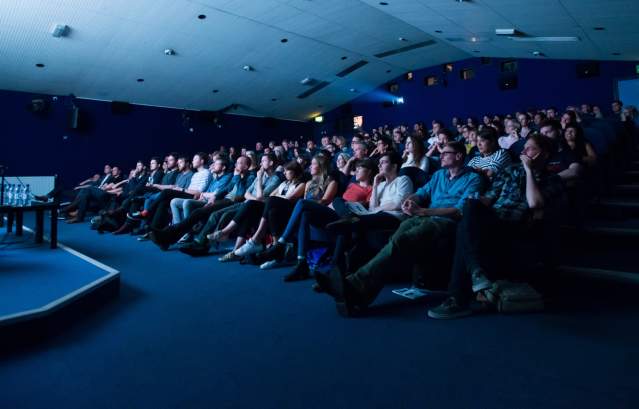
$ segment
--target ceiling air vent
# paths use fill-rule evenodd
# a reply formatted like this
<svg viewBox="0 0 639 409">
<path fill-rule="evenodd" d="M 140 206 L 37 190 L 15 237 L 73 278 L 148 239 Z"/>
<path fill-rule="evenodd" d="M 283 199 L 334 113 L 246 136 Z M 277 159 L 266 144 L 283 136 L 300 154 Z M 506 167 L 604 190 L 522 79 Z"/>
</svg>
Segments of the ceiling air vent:
<svg viewBox="0 0 639 409">
<path fill-rule="evenodd" d="M 382 58 L 402 53 L 416 49 L 433 45 L 437 42 L 430 40 L 421 42 L 417 43 L 407 46 L 377 54 L 374 56 L 378 58 Z"/>
<path fill-rule="evenodd" d="M 330 84 L 329 82 L 323 81 L 313 87 L 309 89 L 296 97 L 299 99 L 303 99 L 319 91 Z"/>
<path fill-rule="evenodd" d="M 344 77 L 349 74 L 358 69 L 368 64 L 368 61 L 362 60 L 360 60 L 360 61 L 356 63 L 345 69 L 337 74 L 335 74 L 339 77 Z"/>
</svg>

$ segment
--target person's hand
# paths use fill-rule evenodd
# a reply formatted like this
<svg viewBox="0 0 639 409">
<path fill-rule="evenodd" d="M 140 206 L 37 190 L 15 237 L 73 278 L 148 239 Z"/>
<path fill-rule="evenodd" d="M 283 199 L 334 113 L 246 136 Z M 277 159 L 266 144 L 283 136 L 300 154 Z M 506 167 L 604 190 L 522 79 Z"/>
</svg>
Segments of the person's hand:
<svg viewBox="0 0 639 409">
<path fill-rule="evenodd" d="M 383 181 L 387 180 L 386 179 L 385 177 L 382 173 L 378 173 L 374 178 L 374 185 L 377 185 Z"/>
<path fill-rule="evenodd" d="M 257 172 L 257 178 L 261 179 L 263 177 L 264 173 L 264 172 L 263 168 L 260 168 Z"/>
<path fill-rule="evenodd" d="M 202 192 L 195 192 L 193 195 L 195 200 L 199 200 L 202 196 L 203 195 Z"/>
<path fill-rule="evenodd" d="M 417 214 L 421 208 L 415 201 L 408 199 L 403 202 L 402 207 L 402 212 L 407 215 L 412 216 Z"/>
<path fill-rule="evenodd" d="M 520 157 L 521 162 L 524 167 L 525 171 L 530 172 L 531 168 L 532 160 L 531 158 L 524 154 L 523 153 Z"/>
</svg>

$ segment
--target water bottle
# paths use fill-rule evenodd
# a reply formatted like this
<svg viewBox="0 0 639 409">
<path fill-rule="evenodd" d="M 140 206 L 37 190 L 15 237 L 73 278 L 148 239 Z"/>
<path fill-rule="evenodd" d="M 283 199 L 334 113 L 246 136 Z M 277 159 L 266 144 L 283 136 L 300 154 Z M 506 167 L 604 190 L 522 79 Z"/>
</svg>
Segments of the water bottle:
<svg viewBox="0 0 639 409">
<path fill-rule="evenodd" d="M 15 198 L 16 206 L 20 207 L 24 205 L 23 198 L 23 193 L 24 189 L 23 186 L 19 185 L 17 185 L 16 188 L 16 190 L 14 194 Z"/>
<path fill-rule="evenodd" d="M 31 185 L 27 184 L 26 185 L 23 189 L 22 199 L 23 201 L 23 205 L 25 206 L 29 206 L 31 202 L 32 198 L 30 186 Z"/>
<path fill-rule="evenodd" d="M 6 201 L 7 205 L 12 206 L 14 205 L 14 194 L 13 196 L 14 189 L 14 185 L 12 184 L 8 184 L 8 186 L 6 190 Z"/>
</svg>

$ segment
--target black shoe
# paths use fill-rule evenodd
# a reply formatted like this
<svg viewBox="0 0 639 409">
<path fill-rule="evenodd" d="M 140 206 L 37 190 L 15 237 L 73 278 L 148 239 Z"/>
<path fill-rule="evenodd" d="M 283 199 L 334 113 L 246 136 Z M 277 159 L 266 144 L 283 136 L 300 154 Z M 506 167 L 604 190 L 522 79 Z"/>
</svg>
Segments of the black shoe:
<svg viewBox="0 0 639 409">
<path fill-rule="evenodd" d="M 330 232 L 338 234 L 342 234 L 352 232 L 355 224 L 359 222 L 360 218 L 354 216 L 352 217 L 343 218 L 337 221 L 330 223 L 326 225 L 326 230 Z"/>
<path fill-rule="evenodd" d="M 292 272 L 288 274 L 284 277 L 284 282 L 289 282 L 300 281 L 305 280 L 311 278 L 309 268 L 306 260 L 299 260 L 297 264 L 294 268 Z"/>
<path fill-rule="evenodd" d="M 459 318 L 466 317 L 472 314 L 472 311 L 468 305 L 459 303 L 455 297 L 450 297 L 438 306 L 429 310 L 428 311 L 428 317 L 436 319 L 454 319 Z"/>
<path fill-rule="evenodd" d="M 265 250 L 261 252 L 256 255 L 259 260 L 263 260 L 261 264 L 264 262 L 272 260 L 281 260 L 284 258 L 286 251 L 286 244 L 280 243 L 281 242 L 276 242 Z"/>
<path fill-rule="evenodd" d="M 171 243 L 168 242 L 165 237 L 163 237 L 162 231 L 151 231 L 149 234 L 149 239 L 155 244 L 163 251 L 167 251 L 169 248 Z"/>
<path fill-rule="evenodd" d="M 179 251 L 183 253 L 187 254 L 191 256 L 203 256 L 208 254 L 209 250 L 209 245 L 204 243 L 196 242 L 198 241 L 193 241 L 193 242 L 185 244 L 179 247 Z"/>
<path fill-rule="evenodd" d="M 322 289 L 334 298 L 338 314 L 344 317 L 353 317 L 358 315 L 365 308 L 367 304 L 363 302 L 355 289 L 346 278 L 346 271 L 336 266 L 329 271 L 328 280 L 319 279 L 318 283 L 322 286 Z"/>
</svg>

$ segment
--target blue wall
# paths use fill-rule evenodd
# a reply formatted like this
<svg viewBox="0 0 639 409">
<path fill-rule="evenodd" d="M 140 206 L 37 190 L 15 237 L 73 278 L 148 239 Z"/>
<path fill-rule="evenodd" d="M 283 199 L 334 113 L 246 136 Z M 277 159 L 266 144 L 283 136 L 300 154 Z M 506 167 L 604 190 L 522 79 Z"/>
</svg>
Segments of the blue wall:
<svg viewBox="0 0 639 409">
<path fill-rule="evenodd" d="M 401 77 L 394 80 L 401 87 L 396 96 L 404 96 L 405 104 L 386 108 L 382 106 L 383 101 L 393 98 L 385 85 L 359 97 L 347 104 L 325 114 L 323 124 L 316 126 L 316 135 L 323 130 L 330 133 L 343 131 L 338 124 L 342 121 L 342 128 L 352 127 L 352 115 L 364 115 L 364 129 L 386 124 L 412 124 L 418 121 L 429 122 L 434 119 L 443 120 L 447 126 L 454 115 L 464 118 L 471 116 L 478 117 L 486 113 L 508 113 L 533 107 L 555 106 L 563 110 L 566 106 L 586 102 L 599 105 L 606 115 L 610 108 L 610 103 L 615 96 L 615 79 L 636 77 L 635 62 L 619 62 L 601 61 L 599 78 L 577 79 L 575 66 L 582 61 L 527 59 L 518 60 L 518 89 L 501 91 L 499 87 L 502 59 L 491 59 L 490 64 L 483 65 L 478 57 L 453 63 L 453 72 L 446 74 L 447 87 L 441 84 L 444 75 L 441 65 L 414 71 L 414 80 L 409 81 Z M 440 80 L 440 86 L 427 87 L 423 84 L 426 76 L 437 76 Z M 461 80 L 460 70 L 473 67 L 476 76 L 469 80 Z"/>
<path fill-rule="evenodd" d="M 110 102 L 76 100 L 75 104 L 80 108 L 80 129 L 69 129 L 70 97 L 58 97 L 56 102 L 51 96 L 44 96 L 51 106 L 45 115 L 36 115 L 26 110 L 26 105 L 34 98 L 42 96 L 27 93 L 0 91 L 0 164 L 8 166 L 7 175 L 60 175 L 68 186 L 100 170 L 105 163 L 116 164 L 127 170 L 133 167 L 137 159 L 147 160 L 153 155 L 163 156 L 170 151 L 191 154 L 200 151 L 211 152 L 221 145 L 238 147 L 245 146 L 253 148 L 256 141 L 260 140 L 265 142 L 270 139 L 295 138 L 312 135 L 313 129 L 309 123 L 268 119 L 235 115 L 223 115 L 221 128 L 194 111 L 132 105 L 132 110 L 125 114 L 113 114 Z M 184 113 L 191 121 L 184 121 Z"/>
</svg>

